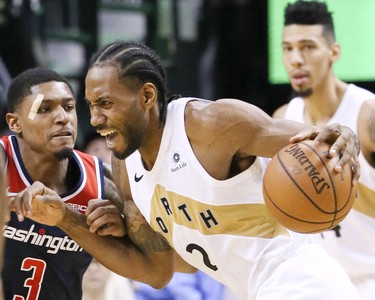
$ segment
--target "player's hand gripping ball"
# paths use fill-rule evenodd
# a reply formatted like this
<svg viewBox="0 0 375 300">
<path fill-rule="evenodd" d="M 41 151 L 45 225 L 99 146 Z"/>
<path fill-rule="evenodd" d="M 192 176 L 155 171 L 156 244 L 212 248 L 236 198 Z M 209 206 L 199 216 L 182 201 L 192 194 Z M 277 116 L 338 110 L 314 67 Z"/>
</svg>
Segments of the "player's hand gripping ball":
<svg viewBox="0 0 375 300">
<path fill-rule="evenodd" d="M 263 181 L 263 192 L 265 203 L 275 218 L 284 226 L 293 231 L 303 233 L 317 233 L 331 229 L 341 222 L 347 215 L 352 207 L 356 193 L 356 186 L 352 186 L 352 170 L 350 164 L 346 164 L 341 173 L 333 170 L 340 156 L 328 158 L 329 145 L 325 144 L 315 146 L 313 141 L 308 140 L 286 146 L 275 155 L 266 169 Z"/>
</svg>

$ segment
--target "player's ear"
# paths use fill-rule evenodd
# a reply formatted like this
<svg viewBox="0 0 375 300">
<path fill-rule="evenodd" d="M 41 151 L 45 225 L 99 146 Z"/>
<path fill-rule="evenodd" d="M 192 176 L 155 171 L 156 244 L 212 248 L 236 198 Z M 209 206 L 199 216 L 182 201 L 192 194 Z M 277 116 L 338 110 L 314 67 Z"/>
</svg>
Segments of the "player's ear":
<svg viewBox="0 0 375 300">
<path fill-rule="evenodd" d="M 6 116 L 6 120 L 9 128 L 12 132 L 17 133 L 21 133 L 21 128 L 18 116 L 16 113 L 7 113 Z"/>
<path fill-rule="evenodd" d="M 339 44 L 340 43 L 335 42 L 330 45 L 330 60 L 332 64 L 336 62 L 339 58 L 341 54 L 341 48 Z"/>
<path fill-rule="evenodd" d="M 143 100 L 144 106 L 148 108 L 152 107 L 157 100 L 157 90 L 154 84 L 149 82 L 147 82 L 143 85 L 142 89 L 143 95 Z"/>
</svg>

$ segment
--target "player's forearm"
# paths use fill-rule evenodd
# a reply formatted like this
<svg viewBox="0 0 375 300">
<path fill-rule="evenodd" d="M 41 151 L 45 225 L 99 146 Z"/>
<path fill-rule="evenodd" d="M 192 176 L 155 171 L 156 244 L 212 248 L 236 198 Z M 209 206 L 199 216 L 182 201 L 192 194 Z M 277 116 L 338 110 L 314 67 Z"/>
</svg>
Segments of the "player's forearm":
<svg viewBox="0 0 375 300">
<path fill-rule="evenodd" d="M 70 208 L 66 208 L 64 218 L 56 225 L 64 231 L 98 261 L 109 269 L 124 277 L 143 282 L 157 288 L 161 288 L 168 283 L 172 275 L 171 259 L 173 251 L 169 249 L 158 252 L 145 252 L 140 250 L 127 238 L 116 238 L 112 236 L 100 236 L 89 231 L 89 227 L 86 222 L 86 217 Z"/>
<path fill-rule="evenodd" d="M 192 274 L 197 272 L 198 270 L 198 269 L 186 262 L 181 256 L 176 253 L 175 252 L 174 261 L 174 268 L 175 272 L 185 273 L 189 273 Z"/>
</svg>

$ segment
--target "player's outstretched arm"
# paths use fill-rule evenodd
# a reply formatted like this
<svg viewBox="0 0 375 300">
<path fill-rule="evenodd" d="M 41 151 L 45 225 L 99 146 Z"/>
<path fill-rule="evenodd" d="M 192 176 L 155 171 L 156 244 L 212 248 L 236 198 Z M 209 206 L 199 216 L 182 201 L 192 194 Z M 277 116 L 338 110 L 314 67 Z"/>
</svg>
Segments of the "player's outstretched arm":
<svg viewBox="0 0 375 300">
<path fill-rule="evenodd" d="M 160 236 L 144 236 L 140 237 L 134 242 L 130 240 L 129 235 L 119 238 L 109 235 L 102 236 L 96 233 L 91 232 L 87 223 L 86 217 L 67 207 L 66 212 L 63 219 L 56 225 L 63 230 L 97 260 L 106 267 L 122 276 L 151 285 L 155 288 L 162 288 L 169 282 L 173 274 L 173 261 L 174 251 L 165 243 L 153 242 L 153 240 L 160 241 Z M 152 245 L 153 247 L 142 248 L 134 244 L 139 243 L 139 238 L 143 241 L 148 240 L 148 245 Z"/>
<path fill-rule="evenodd" d="M 16 212 L 18 218 L 22 221 L 25 216 L 33 220 L 47 225 L 59 227 L 64 231 L 104 266 L 120 275 L 128 278 L 146 283 L 156 288 L 160 288 L 166 285 L 172 277 L 173 271 L 173 251 L 168 247 L 154 248 L 155 252 L 151 255 L 137 247 L 127 238 L 119 238 L 111 236 L 101 236 L 95 233 L 90 232 L 89 227 L 86 221 L 86 216 L 81 214 L 63 203 L 57 193 L 46 187 L 41 182 L 34 182 L 32 185 L 21 192 L 14 197 L 11 203 L 11 209 Z"/>
<path fill-rule="evenodd" d="M 354 167 L 354 180 L 357 180 L 359 176 L 359 166 L 358 162 L 359 146 L 359 141 L 357 136 L 350 128 L 336 124 L 327 125 L 320 128 L 289 120 L 273 118 L 257 107 L 246 102 L 233 99 L 221 99 L 200 108 L 199 104 L 191 104 L 187 111 L 190 121 L 186 128 L 202 128 L 201 124 L 204 120 L 205 126 L 205 130 L 200 130 L 200 133 L 205 135 L 204 139 L 200 139 L 201 143 L 205 138 L 212 145 L 220 145 L 215 148 L 215 156 L 223 155 L 235 157 L 240 160 L 246 157 L 253 156 L 273 157 L 278 151 L 292 142 L 297 142 L 304 139 L 314 139 L 318 142 L 325 142 L 332 145 L 330 151 L 335 151 L 341 154 L 341 157 L 337 164 L 336 168 L 338 171 L 346 164 L 350 162 Z M 190 140 L 194 142 L 194 136 Z"/>
<path fill-rule="evenodd" d="M 145 253 L 152 257 L 154 252 L 159 253 L 155 258 L 157 263 L 159 259 L 160 251 L 167 251 L 171 249 L 166 240 L 154 231 L 147 222 L 133 201 L 131 200 L 124 201 L 125 195 L 131 195 L 123 189 L 126 187 L 127 175 L 118 172 L 121 168 L 125 166 L 124 162 L 113 158 L 116 175 L 112 177 L 112 170 L 105 168 L 104 172 L 105 176 L 105 191 L 106 197 L 110 200 L 103 200 L 99 199 L 90 201 L 86 212 L 87 222 L 90 226 L 89 231 L 96 232 L 100 235 L 111 235 L 121 237 L 127 234 L 133 244 Z M 174 270 L 178 272 L 191 273 L 196 272 L 196 269 L 187 263 L 174 252 Z M 117 179 L 122 178 L 117 183 L 123 190 L 121 198 L 116 186 L 113 181 L 113 177 Z"/>
</svg>

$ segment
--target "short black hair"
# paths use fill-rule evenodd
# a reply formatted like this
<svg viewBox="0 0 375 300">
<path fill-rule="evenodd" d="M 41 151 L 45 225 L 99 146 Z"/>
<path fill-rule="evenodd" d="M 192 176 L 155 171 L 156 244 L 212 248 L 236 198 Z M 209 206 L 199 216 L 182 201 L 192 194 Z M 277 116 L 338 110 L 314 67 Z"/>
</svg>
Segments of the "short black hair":
<svg viewBox="0 0 375 300">
<path fill-rule="evenodd" d="M 63 82 L 67 85 L 74 95 L 72 87 L 66 78 L 62 75 L 52 70 L 41 67 L 37 67 L 25 71 L 16 76 L 12 81 L 9 87 L 7 96 L 8 112 L 14 112 L 19 104 L 23 101 L 25 97 L 31 94 L 31 88 L 36 85 L 43 83 L 52 81 Z"/>
<path fill-rule="evenodd" d="M 144 83 L 149 82 L 153 83 L 157 89 L 157 99 L 160 106 L 160 121 L 164 123 L 166 114 L 168 100 L 166 95 L 167 93 L 167 85 L 166 72 L 161 62 L 160 58 L 154 50 L 142 43 L 134 41 L 117 41 L 106 45 L 95 53 L 93 55 L 90 60 L 89 69 L 96 66 L 107 66 L 112 65 L 116 67 L 118 71 L 118 75 L 120 80 L 128 79 L 128 83 L 132 82 L 135 87 L 142 86 Z"/>
<path fill-rule="evenodd" d="M 323 35 L 326 37 L 327 41 L 335 41 L 334 25 L 333 21 L 332 14 L 328 9 L 327 4 L 323 2 L 317 1 L 312 1 L 298 0 L 293 3 L 288 3 L 284 11 L 284 26 L 293 24 L 306 25 L 323 25 Z"/>
</svg>

